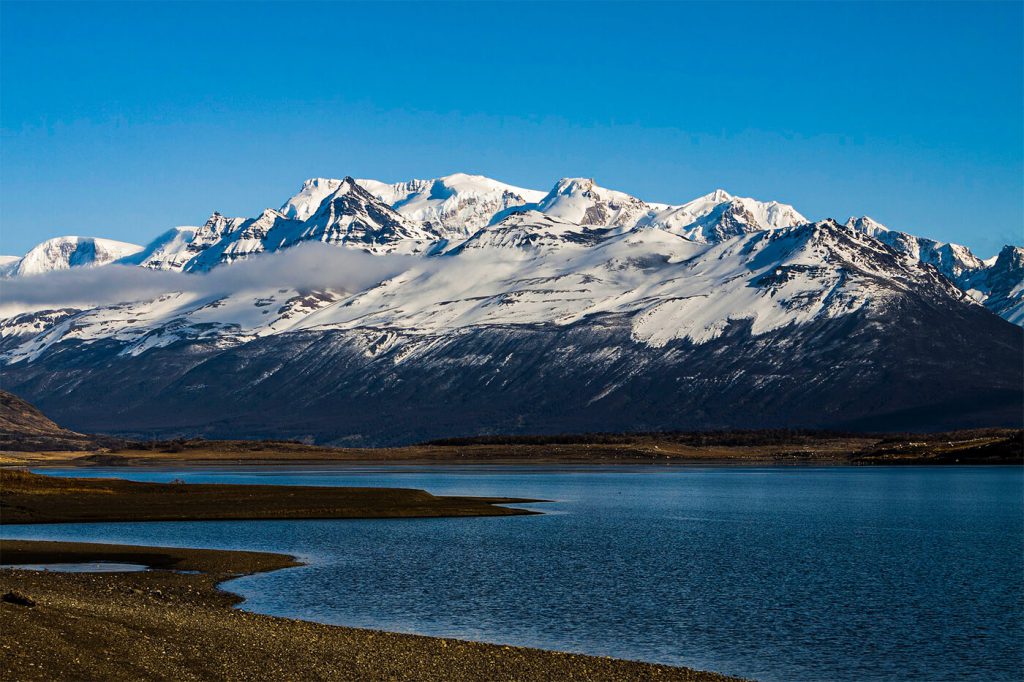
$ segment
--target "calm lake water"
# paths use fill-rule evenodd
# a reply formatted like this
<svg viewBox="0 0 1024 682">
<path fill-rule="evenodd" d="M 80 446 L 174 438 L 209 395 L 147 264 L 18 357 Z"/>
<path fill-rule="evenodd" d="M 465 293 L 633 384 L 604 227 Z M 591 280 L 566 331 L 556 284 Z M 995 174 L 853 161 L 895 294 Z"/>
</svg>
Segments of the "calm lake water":
<svg viewBox="0 0 1024 682">
<path fill-rule="evenodd" d="M 546 515 L 508 518 L 353 521 L 290 521 L 96 524 L 2 527 L 2 536 L 274 551 L 297 555 L 309 565 L 235 580 L 226 588 L 245 596 L 247 610 L 338 624 L 532 646 L 684 665 L 766 680 L 1020 680 L 1024 664 L 1024 470 L 1017 468 L 770 468 L 484 467 L 377 469 L 321 466 L 300 468 L 46 471 L 63 475 L 100 475 L 157 481 L 416 487 L 440 494 L 519 496 L 555 500 L 534 506 Z"/>
</svg>

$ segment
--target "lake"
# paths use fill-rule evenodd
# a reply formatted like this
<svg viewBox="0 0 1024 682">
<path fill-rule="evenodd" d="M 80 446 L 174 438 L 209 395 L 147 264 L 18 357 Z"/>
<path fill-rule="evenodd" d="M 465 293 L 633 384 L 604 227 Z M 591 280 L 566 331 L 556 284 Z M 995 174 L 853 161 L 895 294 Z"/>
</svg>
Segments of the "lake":
<svg viewBox="0 0 1024 682">
<path fill-rule="evenodd" d="M 765 680 L 1020 680 L 1024 659 L 1024 469 L 1012 467 L 811 468 L 807 467 L 368 467 L 319 465 L 302 467 L 44 470 L 55 475 L 106 476 L 153 481 L 414 487 L 435 493 L 542 498 L 553 502 L 526 506 L 547 512 L 543 516 L 467 519 L 117 523 L 2 527 L 2 537 L 74 540 L 273 551 L 297 555 L 309 565 L 231 581 L 225 587 L 246 597 L 242 609 L 345 625 L 504 643 L 684 665 Z"/>
</svg>

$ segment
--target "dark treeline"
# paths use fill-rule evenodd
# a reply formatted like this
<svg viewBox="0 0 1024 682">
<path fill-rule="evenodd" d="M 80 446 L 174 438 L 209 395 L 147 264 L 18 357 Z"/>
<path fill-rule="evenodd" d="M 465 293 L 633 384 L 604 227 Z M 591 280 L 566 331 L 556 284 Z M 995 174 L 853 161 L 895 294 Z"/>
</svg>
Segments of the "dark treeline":
<svg viewBox="0 0 1024 682">
<path fill-rule="evenodd" d="M 824 440 L 852 438 L 878 438 L 882 436 L 853 432 L 801 429 L 767 429 L 763 430 L 713 431 L 628 432 L 536 435 L 493 435 L 460 437 L 430 440 L 420 444 L 427 446 L 512 445 L 623 445 L 654 441 L 697 446 L 752 446 L 782 444 L 810 444 Z"/>
<path fill-rule="evenodd" d="M 505 434 L 459 437 L 431 440 L 419 444 L 425 446 L 521 445 L 627 445 L 648 442 L 664 442 L 695 446 L 732 446 L 809 445 L 827 440 L 848 439 L 862 439 L 877 440 L 876 446 L 909 442 L 938 443 L 949 441 L 962 441 L 974 438 L 1005 437 L 1012 434 L 1018 439 L 1024 438 L 1024 431 L 1009 429 L 980 429 L 930 433 L 871 433 L 831 430 L 787 429 L 645 432 L 615 432 L 533 435 L 515 435 Z"/>
<path fill-rule="evenodd" d="M 123 450 L 137 449 L 170 453 L 179 453 L 194 449 L 205 448 L 218 448 L 228 450 L 258 451 L 283 447 L 292 448 L 307 448 L 314 447 L 302 441 L 286 439 L 232 440 L 208 440 L 200 436 L 196 437 L 168 439 L 138 440 L 124 441 L 118 449 Z"/>
</svg>

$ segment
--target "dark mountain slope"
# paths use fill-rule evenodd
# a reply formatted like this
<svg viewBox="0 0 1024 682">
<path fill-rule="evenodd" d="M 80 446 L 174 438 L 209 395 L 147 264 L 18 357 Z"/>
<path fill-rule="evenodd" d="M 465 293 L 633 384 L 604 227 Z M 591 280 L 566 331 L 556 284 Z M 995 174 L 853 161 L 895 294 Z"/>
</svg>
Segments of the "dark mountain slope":
<svg viewBox="0 0 1024 682">
<path fill-rule="evenodd" d="M 114 439 L 85 435 L 61 427 L 28 402 L 9 392 L 0 390 L 0 450 L 16 451 L 71 450 L 87 450 L 99 447 L 101 443 L 113 443 Z"/>
<path fill-rule="evenodd" d="M 721 337 L 700 345 L 678 340 L 658 349 L 630 340 L 629 323 L 614 316 L 593 317 L 566 328 L 552 325 L 493 327 L 442 337 L 404 337 L 381 344 L 381 330 L 302 332 L 277 335 L 225 350 L 195 342 L 184 342 L 134 357 L 117 356 L 114 345 L 72 345 L 32 363 L 5 367 L 6 382 L 67 424 L 82 429 L 142 435 L 205 435 L 213 437 L 311 437 L 320 442 L 352 444 L 395 444 L 455 435 L 645 430 L 807 427 L 872 430 L 928 430 L 990 426 L 1020 427 L 1024 410 L 1024 331 L 978 306 L 907 295 L 879 314 L 871 309 L 752 336 L 747 322 L 732 323 Z"/>
</svg>

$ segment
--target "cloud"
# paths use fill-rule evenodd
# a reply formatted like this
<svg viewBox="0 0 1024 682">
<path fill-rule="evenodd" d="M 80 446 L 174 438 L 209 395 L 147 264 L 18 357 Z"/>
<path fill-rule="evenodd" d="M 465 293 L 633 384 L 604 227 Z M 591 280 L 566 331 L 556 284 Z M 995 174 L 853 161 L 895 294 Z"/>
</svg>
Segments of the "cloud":
<svg viewBox="0 0 1024 682">
<path fill-rule="evenodd" d="M 305 243 L 280 252 L 265 254 L 202 274 L 156 271 L 135 266 L 113 265 L 89 268 L 75 268 L 43 274 L 0 280 L 0 305 L 4 308 L 40 309 L 54 307 L 90 307 L 151 299 L 168 292 L 192 292 L 202 295 L 224 295 L 234 292 L 274 288 L 323 289 L 359 291 L 402 272 L 420 260 L 413 257 L 397 255 L 373 255 L 360 251 L 315 243 Z"/>
</svg>

